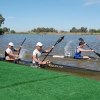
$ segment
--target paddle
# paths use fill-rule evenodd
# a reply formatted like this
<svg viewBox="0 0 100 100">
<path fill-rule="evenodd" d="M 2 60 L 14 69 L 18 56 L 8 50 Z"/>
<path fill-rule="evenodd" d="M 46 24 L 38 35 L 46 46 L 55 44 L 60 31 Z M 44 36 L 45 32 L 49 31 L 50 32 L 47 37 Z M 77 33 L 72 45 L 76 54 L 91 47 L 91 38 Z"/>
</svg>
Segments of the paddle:
<svg viewBox="0 0 100 100">
<path fill-rule="evenodd" d="M 81 38 L 79 38 L 79 42 L 80 41 L 85 43 L 83 39 Z M 94 51 L 93 52 L 100 57 L 100 54 Z M 85 44 L 92 50 L 94 49 L 91 48 L 90 48 L 91 47 L 87 44 Z"/>
<path fill-rule="evenodd" d="M 21 46 L 22 46 L 26 39 L 26 37 L 21 44 Z M 18 53 L 19 56 L 21 50 L 21 48 Z"/>
<path fill-rule="evenodd" d="M 16 61 L 14 62 L 19 64 L 19 61 L 22 59 L 18 58 L 19 59 L 15 60 Z M 21 46 L 22 46 L 26 39 L 26 37 L 21 44 Z M 20 47 L 18 54 L 19 56 L 21 49 Z"/>
<path fill-rule="evenodd" d="M 59 43 L 64 39 L 64 36 L 63 36 L 61 37 L 60 37 L 54 45 L 55 46 Z M 53 47 L 47 55 L 46 55 L 42 61 L 43 62 L 49 54 L 53 49 Z"/>
</svg>

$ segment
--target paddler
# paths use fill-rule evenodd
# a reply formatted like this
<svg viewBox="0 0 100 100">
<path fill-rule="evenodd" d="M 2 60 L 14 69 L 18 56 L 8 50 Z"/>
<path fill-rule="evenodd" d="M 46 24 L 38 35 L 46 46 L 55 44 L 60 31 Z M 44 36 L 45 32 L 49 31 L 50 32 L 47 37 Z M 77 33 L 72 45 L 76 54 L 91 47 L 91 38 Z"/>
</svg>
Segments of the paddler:
<svg viewBox="0 0 100 100">
<path fill-rule="evenodd" d="M 80 42 L 78 47 L 76 49 L 75 56 L 73 57 L 78 59 L 79 58 L 89 58 L 89 56 L 83 56 L 82 57 L 81 52 L 93 52 L 95 50 L 84 50 L 83 47 L 87 44 L 84 42 Z"/>
<path fill-rule="evenodd" d="M 43 50 L 42 48 L 43 44 L 40 42 L 39 41 L 36 45 L 36 48 L 33 52 L 33 64 L 38 65 L 42 65 L 50 63 L 50 60 L 46 60 L 42 62 L 41 58 L 41 54 L 44 53 L 49 53 L 51 49 L 53 48 L 54 48 L 54 46 L 50 47 L 52 48 L 50 49 L 48 50 Z"/>
<path fill-rule="evenodd" d="M 16 49 L 15 50 L 14 45 L 11 41 L 8 45 L 8 47 L 5 52 L 5 59 L 7 60 L 14 61 L 12 60 L 17 60 L 19 56 L 19 55 L 13 53 L 14 51 L 19 52 L 21 48 L 21 45 L 20 47 Z"/>
</svg>

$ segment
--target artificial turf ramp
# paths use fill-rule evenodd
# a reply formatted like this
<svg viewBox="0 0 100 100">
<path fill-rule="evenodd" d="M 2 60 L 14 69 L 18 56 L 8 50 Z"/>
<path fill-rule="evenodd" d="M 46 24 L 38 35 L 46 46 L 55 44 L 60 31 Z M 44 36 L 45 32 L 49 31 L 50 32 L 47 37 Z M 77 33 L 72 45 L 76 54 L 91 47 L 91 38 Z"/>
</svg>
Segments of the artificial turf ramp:
<svg viewBox="0 0 100 100">
<path fill-rule="evenodd" d="M 47 71 L 42 69 L 38 69 L 24 66 L 0 61 L 0 100 L 100 100 L 100 81 L 96 81 L 94 80 L 77 77 L 65 74 L 62 74 L 54 72 Z"/>
</svg>

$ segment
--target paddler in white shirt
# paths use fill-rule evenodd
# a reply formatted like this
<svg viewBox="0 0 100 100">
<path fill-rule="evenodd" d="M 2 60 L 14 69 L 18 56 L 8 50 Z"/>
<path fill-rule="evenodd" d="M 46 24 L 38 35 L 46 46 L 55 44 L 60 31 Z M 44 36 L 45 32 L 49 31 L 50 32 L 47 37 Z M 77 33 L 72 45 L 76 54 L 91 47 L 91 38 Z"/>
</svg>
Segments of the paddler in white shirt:
<svg viewBox="0 0 100 100">
<path fill-rule="evenodd" d="M 11 41 L 8 45 L 8 47 L 5 52 L 5 59 L 8 60 L 13 60 L 11 61 L 16 60 L 17 60 L 19 56 L 19 55 L 13 53 L 14 51 L 19 52 L 21 48 L 21 46 L 17 49 L 14 48 L 14 45 Z"/>
<path fill-rule="evenodd" d="M 50 63 L 50 60 L 46 60 L 42 62 L 41 58 L 41 54 L 44 53 L 49 53 L 50 52 L 53 47 L 54 49 L 54 46 L 50 47 L 52 48 L 48 50 L 43 50 L 42 48 L 43 44 L 40 42 L 39 41 L 36 45 L 36 48 L 33 52 L 33 64 L 37 64 L 35 65 L 39 64 L 37 65 L 42 65 Z"/>
</svg>

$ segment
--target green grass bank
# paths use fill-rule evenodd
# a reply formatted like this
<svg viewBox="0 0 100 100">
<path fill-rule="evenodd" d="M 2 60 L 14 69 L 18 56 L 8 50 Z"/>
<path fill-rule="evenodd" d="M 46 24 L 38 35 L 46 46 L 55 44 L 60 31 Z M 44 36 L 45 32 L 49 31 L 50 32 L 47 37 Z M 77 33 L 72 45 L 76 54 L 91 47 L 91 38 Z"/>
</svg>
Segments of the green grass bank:
<svg viewBox="0 0 100 100">
<path fill-rule="evenodd" d="M 53 72 L 42 69 L 38 69 L 21 65 L 11 63 L 0 61 L 0 100 L 100 100 L 100 81 L 98 81 L 90 79 L 83 78 L 66 74 L 56 73 L 58 72 Z"/>
</svg>

